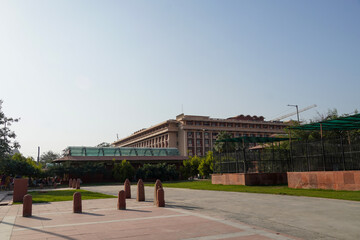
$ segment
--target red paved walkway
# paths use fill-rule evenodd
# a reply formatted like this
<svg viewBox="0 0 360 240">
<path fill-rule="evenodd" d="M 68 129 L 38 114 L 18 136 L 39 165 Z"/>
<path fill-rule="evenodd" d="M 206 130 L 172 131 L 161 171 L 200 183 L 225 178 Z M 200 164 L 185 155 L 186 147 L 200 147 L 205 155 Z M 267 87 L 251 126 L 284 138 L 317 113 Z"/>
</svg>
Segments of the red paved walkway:
<svg viewBox="0 0 360 240">
<path fill-rule="evenodd" d="M 4 206 L 0 207 L 0 214 L 2 222 L 0 224 L 0 239 L 84 239 L 88 240 L 97 239 L 244 239 L 295 239 L 290 237 L 275 233 L 236 222 L 223 220 L 191 212 L 193 211 L 173 208 L 158 208 L 154 207 L 152 202 L 138 202 L 134 199 L 127 199 L 127 210 L 116 210 L 117 199 L 103 199 L 99 200 L 87 200 L 83 201 L 83 214 L 72 214 L 72 201 L 43 204 L 33 204 L 33 217 L 29 218 L 22 217 L 22 205 Z"/>
</svg>

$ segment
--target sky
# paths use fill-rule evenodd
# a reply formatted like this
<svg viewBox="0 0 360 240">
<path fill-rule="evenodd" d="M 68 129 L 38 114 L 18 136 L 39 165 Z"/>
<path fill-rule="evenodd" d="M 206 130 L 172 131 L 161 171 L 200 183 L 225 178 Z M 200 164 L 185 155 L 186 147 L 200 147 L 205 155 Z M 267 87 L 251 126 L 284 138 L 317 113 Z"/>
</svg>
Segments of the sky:
<svg viewBox="0 0 360 240">
<path fill-rule="evenodd" d="M 155 1 L 106 1 L 72 0 L 34 1 L 0 0 L 0 98 L 4 101 L 3 110 L 7 117 L 21 117 L 20 121 L 10 128 L 16 132 L 22 155 L 36 157 L 38 145 L 42 153 L 50 150 L 59 153 L 68 146 L 95 146 L 102 142 L 114 142 L 118 137 L 123 138 L 140 129 L 149 127 L 169 119 L 175 119 L 178 114 L 199 115 L 221 118 L 231 117 L 241 114 L 263 116 L 268 120 L 297 110 L 287 104 L 296 104 L 300 109 L 316 103 L 316 108 L 300 113 L 300 120 L 307 121 L 336 108 L 341 115 L 360 110 L 360 16 L 360 0 L 320 0 L 316 1 L 258 0 L 215 1 L 209 0 Z"/>
</svg>

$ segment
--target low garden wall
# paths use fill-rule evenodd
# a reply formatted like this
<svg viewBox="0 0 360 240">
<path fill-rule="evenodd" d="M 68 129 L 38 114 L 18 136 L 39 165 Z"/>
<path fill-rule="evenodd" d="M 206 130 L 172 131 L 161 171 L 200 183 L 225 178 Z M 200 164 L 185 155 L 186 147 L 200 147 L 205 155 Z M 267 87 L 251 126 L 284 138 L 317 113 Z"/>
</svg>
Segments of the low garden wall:
<svg viewBox="0 0 360 240">
<path fill-rule="evenodd" d="M 285 173 L 245 173 L 247 174 L 241 173 L 226 173 L 222 174 L 212 174 L 212 184 L 235 185 L 249 185 L 247 186 L 256 185 L 272 185 L 287 184 L 287 174 Z"/>
<path fill-rule="evenodd" d="M 360 191 L 360 171 L 315 171 L 313 172 L 287 172 L 288 183 L 288 187 L 291 188 L 318 189 L 341 190 Z"/>
</svg>

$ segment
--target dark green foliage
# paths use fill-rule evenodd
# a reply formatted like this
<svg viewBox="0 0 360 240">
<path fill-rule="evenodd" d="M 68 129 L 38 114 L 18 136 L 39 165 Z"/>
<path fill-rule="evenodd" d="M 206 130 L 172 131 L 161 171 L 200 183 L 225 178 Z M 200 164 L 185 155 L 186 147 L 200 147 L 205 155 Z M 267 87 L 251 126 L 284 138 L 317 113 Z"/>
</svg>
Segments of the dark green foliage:
<svg viewBox="0 0 360 240">
<path fill-rule="evenodd" d="M 157 164 L 145 164 L 140 168 L 137 170 L 136 175 L 137 179 L 149 180 L 150 181 L 158 179 L 162 180 L 160 181 L 176 180 L 179 178 L 179 174 L 177 170 L 175 165 L 169 165 L 165 163 L 161 163 Z"/>
<path fill-rule="evenodd" d="M 102 163 L 89 163 L 89 162 L 77 165 L 78 166 L 72 165 L 71 164 L 67 162 L 65 163 L 57 164 L 48 168 L 48 171 L 49 175 L 53 176 L 57 176 L 61 177 L 65 175 L 63 174 L 68 174 L 74 177 L 76 177 L 80 178 L 83 176 L 87 175 L 102 174 L 106 174 L 107 171 L 105 165 Z"/>
<path fill-rule="evenodd" d="M 32 158 L 26 158 L 20 154 L 16 152 L 12 157 L 8 156 L 4 158 L 0 161 L 0 170 L 1 174 L 16 176 L 35 177 L 42 177 L 44 174 L 41 169 L 41 165 L 37 165 L 35 161 L 34 162 Z"/>
<path fill-rule="evenodd" d="M 113 175 L 114 179 L 118 181 L 123 182 L 128 178 L 131 181 L 134 177 L 135 173 L 135 169 L 134 168 L 130 163 L 125 160 L 124 160 L 120 163 L 116 163 L 114 166 L 113 171 Z"/>
</svg>

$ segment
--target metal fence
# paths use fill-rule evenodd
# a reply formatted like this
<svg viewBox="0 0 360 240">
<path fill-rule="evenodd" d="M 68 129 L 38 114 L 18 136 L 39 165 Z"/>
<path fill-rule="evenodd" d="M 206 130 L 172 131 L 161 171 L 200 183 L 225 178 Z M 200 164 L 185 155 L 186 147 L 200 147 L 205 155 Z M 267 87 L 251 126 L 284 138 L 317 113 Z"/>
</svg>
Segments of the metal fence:
<svg viewBox="0 0 360 240">
<path fill-rule="evenodd" d="M 293 142 L 291 148 L 291 161 L 293 164 L 293 171 L 297 171 L 301 172 L 308 171 L 332 171 L 355 170 L 360 170 L 360 142 L 356 142 L 352 143 L 348 141 L 344 141 L 345 139 L 340 138 L 336 139 L 326 140 L 322 142 L 321 141 L 305 142 Z"/>
<path fill-rule="evenodd" d="M 252 150 L 244 149 L 246 150 L 241 150 L 230 153 L 218 153 L 214 154 L 214 166 L 213 164 L 214 173 L 276 173 L 285 172 L 289 171 L 290 166 L 289 155 L 289 151 L 285 150 L 272 150 L 266 149 L 256 150 Z"/>
<path fill-rule="evenodd" d="M 252 150 L 246 149 L 228 153 L 214 153 L 214 173 L 277 173 L 284 172 L 329 171 L 360 170 L 360 138 L 355 138 L 351 141 L 346 138 L 334 138 L 321 141 L 293 141 L 290 145 L 289 150 L 281 149 L 264 149 Z"/>
</svg>

